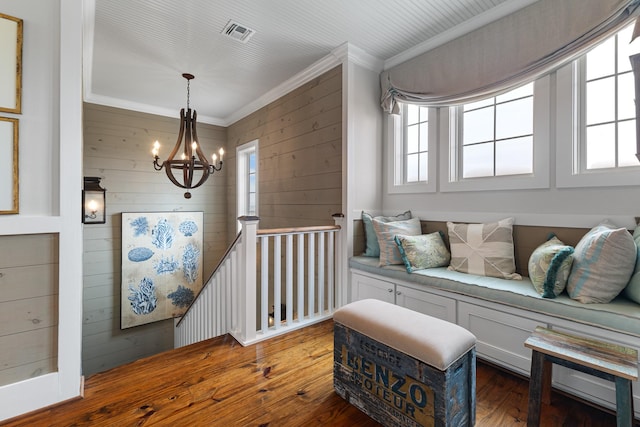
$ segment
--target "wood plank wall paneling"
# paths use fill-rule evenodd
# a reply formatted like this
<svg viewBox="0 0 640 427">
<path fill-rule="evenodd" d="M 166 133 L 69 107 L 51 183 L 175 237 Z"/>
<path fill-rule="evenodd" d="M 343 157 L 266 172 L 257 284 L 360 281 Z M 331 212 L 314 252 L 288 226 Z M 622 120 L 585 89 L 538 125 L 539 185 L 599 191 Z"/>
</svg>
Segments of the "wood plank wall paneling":
<svg viewBox="0 0 640 427">
<path fill-rule="evenodd" d="M 0 248 L 4 248 L 0 257 L 0 347 L 3 351 L 3 357 L 0 363 L 0 386 L 24 380 L 55 371 L 57 367 L 58 282 L 59 240 L 56 234 L 38 234 L 34 235 L 0 236 Z"/>
<path fill-rule="evenodd" d="M 231 178 L 236 175 L 236 146 L 258 139 L 259 163 L 259 202 L 258 213 L 261 229 L 282 227 L 334 224 L 331 215 L 341 211 L 342 195 L 342 68 L 339 66 L 305 84 L 279 99 L 235 123 L 228 128 L 228 163 Z M 237 204 L 235 180 L 230 180 L 227 197 L 229 213 L 227 225 L 230 235 L 234 235 Z"/>
<path fill-rule="evenodd" d="M 120 329 L 121 260 L 121 212 L 204 211 L 204 278 L 205 282 L 229 243 L 227 229 L 226 189 L 230 172 L 227 161 L 221 172 L 217 172 L 201 187 L 192 191 L 192 199 L 183 198 L 184 190 L 171 184 L 164 171 L 156 172 L 152 165 L 151 147 L 155 139 L 161 143 L 160 158 L 166 158 L 176 141 L 179 124 L 179 105 L 174 118 L 170 118 L 91 104 L 84 104 L 84 175 L 102 177 L 102 186 L 107 189 L 107 222 L 103 225 L 84 225 L 83 349 L 83 374 L 88 375 L 173 348 L 173 321 L 167 320 L 124 330 Z M 199 141 L 205 153 L 210 154 L 222 147 L 227 151 L 227 128 L 197 123 Z"/>
</svg>

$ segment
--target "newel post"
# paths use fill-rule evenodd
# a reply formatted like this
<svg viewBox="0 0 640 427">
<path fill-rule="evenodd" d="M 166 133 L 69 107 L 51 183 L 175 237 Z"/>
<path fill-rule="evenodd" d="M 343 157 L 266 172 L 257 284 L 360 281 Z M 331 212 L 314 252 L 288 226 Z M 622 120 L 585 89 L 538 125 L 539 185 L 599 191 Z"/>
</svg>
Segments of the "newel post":
<svg viewBox="0 0 640 427">
<path fill-rule="evenodd" d="M 242 246 L 240 254 L 239 267 L 239 272 L 240 279 L 238 285 L 238 327 L 241 339 L 244 343 L 256 339 L 257 276 L 256 270 L 257 260 L 257 230 L 259 221 L 259 217 L 253 216 L 243 216 L 238 218 L 242 225 Z"/>
<path fill-rule="evenodd" d="M 335 245 L 335 267 L 334 278 L 335 276 L 336 309 L 348 303 L 347 289 L 346 266 L 346 217 L 341 213 L 337 213 L 332 216 L 336 225 L 340 227 L 340 230 L 338 231 Z"/>
</svg>

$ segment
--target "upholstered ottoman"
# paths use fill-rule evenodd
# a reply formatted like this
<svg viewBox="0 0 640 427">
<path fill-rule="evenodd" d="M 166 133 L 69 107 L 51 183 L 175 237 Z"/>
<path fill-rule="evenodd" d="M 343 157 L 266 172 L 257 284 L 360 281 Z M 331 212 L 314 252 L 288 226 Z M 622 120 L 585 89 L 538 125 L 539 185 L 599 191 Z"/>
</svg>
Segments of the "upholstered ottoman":
<svg viewBox="0 0 640 427">
<path fill-rule="evenodd" d="M 470 426 L 475 424 L 475 336 L 457 325 L 398 306 L 372 299 L 353 302 L 334 312 L 334 388 L 339 395 L 375 420 L 386 426 Z"/>
</svg>

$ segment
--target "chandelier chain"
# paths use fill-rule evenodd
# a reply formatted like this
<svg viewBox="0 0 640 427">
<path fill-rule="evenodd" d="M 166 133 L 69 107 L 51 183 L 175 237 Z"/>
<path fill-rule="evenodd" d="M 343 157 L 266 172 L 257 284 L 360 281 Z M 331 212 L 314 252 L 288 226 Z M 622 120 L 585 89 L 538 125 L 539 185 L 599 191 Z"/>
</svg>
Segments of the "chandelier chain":
<svg viewBox="0 0 640 427">
<path fill-rule="evenodd" d="M 190 102 L 190 81 L 191 80 L 187 79 L 187 110 L 189 110 Z"/>
</svg>

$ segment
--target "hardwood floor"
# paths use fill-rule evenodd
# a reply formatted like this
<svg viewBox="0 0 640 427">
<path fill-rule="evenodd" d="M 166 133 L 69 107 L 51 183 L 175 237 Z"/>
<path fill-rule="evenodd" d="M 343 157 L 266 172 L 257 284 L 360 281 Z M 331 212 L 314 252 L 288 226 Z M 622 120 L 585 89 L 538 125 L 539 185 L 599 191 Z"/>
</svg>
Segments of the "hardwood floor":
<svg viewBox="0 0 640 427">
<path fill-rule="evenodd" d="M 228 335 L 157 355 L 92 376 L 86 380 L 85 397 L 0 424 L 4 427 L 30 426 L 226 426 L 375 426 L 379 425 L 334 393 L 332 381 L 333 347 L 333 321 L 324 322 L 250 347 L 242 347 Z M 478 361 L 476 426 L 522 426 L 526 424 L 528 391 L 528 381 Z M 616 426 L 614 416 L 554 392 L 551 405 L 542 407 L 541 426 Z"/>
</svg>

